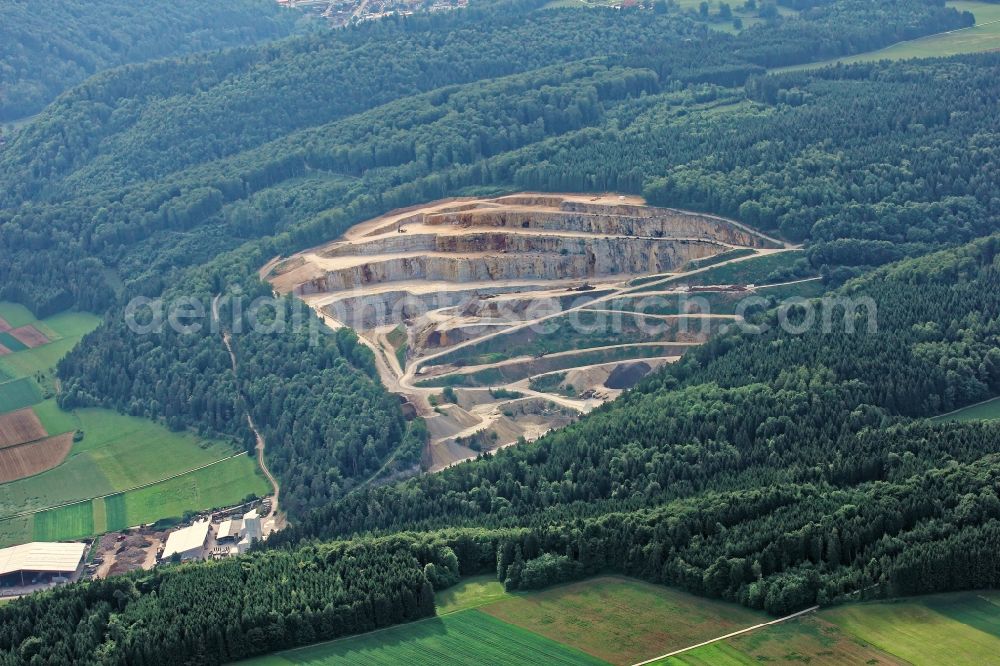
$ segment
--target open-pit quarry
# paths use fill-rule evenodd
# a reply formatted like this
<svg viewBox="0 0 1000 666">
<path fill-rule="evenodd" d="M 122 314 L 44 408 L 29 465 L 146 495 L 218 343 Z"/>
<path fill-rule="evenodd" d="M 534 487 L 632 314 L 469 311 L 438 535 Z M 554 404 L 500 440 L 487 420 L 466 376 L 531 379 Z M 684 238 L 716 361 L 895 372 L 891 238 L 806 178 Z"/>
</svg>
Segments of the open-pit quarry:
<svg viewBox="0 0 1000 666">
<path fill-rule="evenodd" d="M 613 398 L 738 316 L 666 307 L 661 312 L 632 306 L 638 299 L 677 298 L 691 291 L 684 277 L 715 267 L 789 249 L 782 243 L 734 221 L 708 215 L 648 206 L 639 197 L 576 195 L 520 194 L 494 198 L 452 199 L 394 212 L 352 227 L 340 238 L 290 257 L 273 260 L 261 272 L 278 293 L 292 293 L 306 301 L 330 327 L 351 326 L 374 352 L 380 376 L 389 390 L 399 394 L 409 415 L 424 417 L 430 433 L 424 467 L 434 471 L 486 451 L 538 437 Z M 720 285 L 719 290 L 752 291 L 752 285 Z"/>
</svg>

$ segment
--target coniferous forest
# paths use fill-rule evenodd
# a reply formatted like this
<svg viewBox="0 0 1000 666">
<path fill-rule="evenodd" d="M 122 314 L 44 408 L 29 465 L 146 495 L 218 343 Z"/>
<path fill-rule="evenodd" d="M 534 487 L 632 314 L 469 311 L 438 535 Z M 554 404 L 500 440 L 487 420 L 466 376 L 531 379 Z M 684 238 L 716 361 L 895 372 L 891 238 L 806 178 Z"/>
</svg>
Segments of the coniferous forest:
<svg viewBox="0 0 1000 666">
<path fill-rule="evenodd" d="M 713 30 L 683 14 L 651 8 L 556 10 L 534 0 L 475 2 L 465 11 L 399 17 L 227 50 L 227 34 L 166 52 L 133 32 L 134 56 L 114 55 L 35 84 L 22 65 L 10 65 L 29 90 L 1 108 L 31 109 L 77 81 L 0 149 L 0 299 L 20 301 L 41 317 L 71 307 L 101 313 L 105 321 L 58 365 L 64 407 L 101 406 L 254 445 L 245 412 L 260 426 L 292 525 L 247 556 L 215 563 L 188 564 L 67 587 L 0 606 L 0 664 L 215 664 L 433 615 L 433 594 L 468 574 L 495 573 L 508 589 L 528 589 L 611 570 L 782 615 L 816 603 L 997 586 L 1000 576 L 1000 422 L 942 423 L 928 418 L 1000 394 L 1000 53 L 775 72 L 771 69 L 881 48 L 897 41 L 970 25 L 973 17 L 933 0 L 797 2 L 798 16 L 775 16 L 735 34 Z M 720 213 L 799 244 L 833 296 L 819 304 L 834 326 L 789 334 L 778 323 L 808 316 L 804 307 L 762 312 L 752 322 L 759 330 L 725 332 L 569 427 L 444 471 L 379 486 L 371 478 L 417 466 L 426 432 L 378 382 L 371 353 L 346 329 L 309 338 L 318 321 L 297 302 L 286 298 L 272 335 L 246 335 L 225 296 L 270 294 L 257 272 L 269 259 L 310 247 L 387 210 L 448 196 L 525 190 L 640 193 L 654 204 Z M 135 296 L 196 299 L 207 311 L 218 298 L 240 363 L 235 375 L 218 331 L 137 335 L 125 325 L 124 305 Z M 292 31 L 284 19 L 262 14 L 239 33 L 243 44 Z M 162 55 L 178 57 L 114 68 Z"/>
<path fill-rule="evenodd" d="M 208 3 L 178 0 L 168 3 L 156 3 L 149 0 L 103 0 L 99 4 L 77 0 L 12 0 L 0 6 L 0 122 L 14 120 L 37 113 L 62 92 L 97 72 L 119 65 L 143 62 L 164 57 L 245 45 L 289 35 L 295 30 L 296 16 L 265 0 L 231 0 L 225 3 Z"/>
</svg>

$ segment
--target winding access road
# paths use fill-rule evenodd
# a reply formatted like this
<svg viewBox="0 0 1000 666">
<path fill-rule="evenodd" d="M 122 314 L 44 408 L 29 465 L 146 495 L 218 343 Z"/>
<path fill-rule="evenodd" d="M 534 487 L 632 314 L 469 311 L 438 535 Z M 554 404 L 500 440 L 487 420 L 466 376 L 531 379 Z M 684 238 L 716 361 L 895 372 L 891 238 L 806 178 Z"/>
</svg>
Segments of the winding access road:
<svg viewBox="0 0 1000 666">
<path fill-rule="evenodd" d="M 240 387 L 238 369 L 238 360 L 232 345 L 230 333 L 220 323 L 218 305 L 221 294 L 214 296 L 212 303 L 212 315 L 214 320 L 219 326 L 223 342 L 230 356 L 232 369 L 236 382 L 238 394 L 246 409 L 246 420 L 255 437 L 255 449 L 259 467 L 272 487 L 273 497 L 269 516 L 273 518 L 274 522 L 273 529 L 278 530 L 283 522 L 279 515 L 279 499 L 280 487 L 276 478 L 269 469 L 265 460 L 266 441 L 260 433 L 250 413 L 249 407 Z"/>
</svg>

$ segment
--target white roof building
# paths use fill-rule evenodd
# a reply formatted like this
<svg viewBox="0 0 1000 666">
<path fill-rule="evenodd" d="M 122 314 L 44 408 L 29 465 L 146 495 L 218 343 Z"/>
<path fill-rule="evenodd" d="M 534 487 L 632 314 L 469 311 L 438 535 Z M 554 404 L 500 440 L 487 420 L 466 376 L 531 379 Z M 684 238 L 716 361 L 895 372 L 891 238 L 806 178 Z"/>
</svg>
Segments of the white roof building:
<svg viewBox="0 0 1000 666">
<path fill-rule="evenodd" d="M 207 539 L 210 524 L 207 519 L 195 523 L 188 527 L 177 530 L 169 534 L 164 549 L 161 559 L 166 560 L 170 558 L 176 553 L 183 560 L 199 557 Z"/>
<path fill-rule="evenodd" d="M 253 510 L 244 514 L 242 522 L 242 527 L 240 531 L 240 539 L 237 545 L 238 552 L 242 554 L 248 549 L 253 542 L 262 539 L 262 529 L 261 520 L 256 510 Z"/>
<path fill-rule="evenodd" d="M 243 528 L 243 523 L 242 519 L 236 518 L 229 518 L 220 523 L 216 537 L 217 541 L 222 541 L 226 539 L 238 539 Z"/>
<path fill-rule="evenodd" d="M 86 543 L 31 542 L 26 544 L 0 549 L 0 576 L 21 572 L 39 572 L 69 574 L 76 571 L 82 561 L 86 548 Z"/>
<path fill-rule="evenodd" d="M 240 536 L 250 541 L 259 540 L 262 538 L 262 528 L 260 518 L 256 510 L 253 510 L 244 514 L 243 519 L 243 526 L 240 532 Z"/>
</svg>

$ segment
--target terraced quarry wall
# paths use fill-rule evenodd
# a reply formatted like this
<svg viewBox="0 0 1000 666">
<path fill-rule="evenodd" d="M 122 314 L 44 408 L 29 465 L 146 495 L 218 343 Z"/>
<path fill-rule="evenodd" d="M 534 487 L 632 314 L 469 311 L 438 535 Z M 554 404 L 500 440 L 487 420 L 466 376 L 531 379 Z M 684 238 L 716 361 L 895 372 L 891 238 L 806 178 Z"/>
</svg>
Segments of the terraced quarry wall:
<svg viewBox="0 0 1000 666">
<path fill-rule="evenodd" d="M 638 277 L 645 291 L 699 270 L 785 251 L 783 244 L 734 221 L 697 213 L 647 206 L 636 197 L 534 194 L 528 193 L 488 199 L 447 200 L 399 211 L 356 225 L 339 239 L 268 265 L 265 275 L 278 292 L 295 294 L 317 309 L 331 326 L 350 325 L 374 352 L 381 377 L 389 389 L 405 397 L 408 412 L 425 417 L 431 438 L 424 464 L 434 470 L 491 449 L 534 438 L 619 395 L 646 374 L 733 321 L 734 315 L 678 314 L 665 318 L 612 307 L 638 288 L 629 284 Z M 572 379 L 555 383 L 539 379 L 557 367 Z"/>
</svg>

